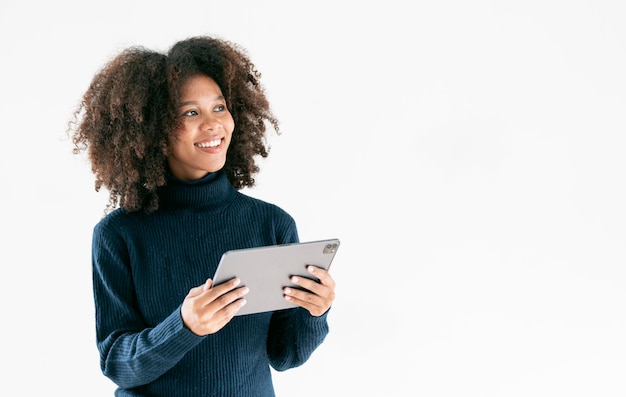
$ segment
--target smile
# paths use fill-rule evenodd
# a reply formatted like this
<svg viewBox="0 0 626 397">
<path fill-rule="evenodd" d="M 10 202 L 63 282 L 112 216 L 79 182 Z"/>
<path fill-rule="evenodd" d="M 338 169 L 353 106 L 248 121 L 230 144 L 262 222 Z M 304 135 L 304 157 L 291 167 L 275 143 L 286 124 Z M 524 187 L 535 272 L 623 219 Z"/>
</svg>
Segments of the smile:
<svg viewBox="0 0 626 397">
<path fill-rule="evenodd" d="M 195 146 L 202 148 L 209 148 L 219 146 L 221 142 L 221 139 L 217 139 L 206 142 L 196 143 Z"/>
</svg>

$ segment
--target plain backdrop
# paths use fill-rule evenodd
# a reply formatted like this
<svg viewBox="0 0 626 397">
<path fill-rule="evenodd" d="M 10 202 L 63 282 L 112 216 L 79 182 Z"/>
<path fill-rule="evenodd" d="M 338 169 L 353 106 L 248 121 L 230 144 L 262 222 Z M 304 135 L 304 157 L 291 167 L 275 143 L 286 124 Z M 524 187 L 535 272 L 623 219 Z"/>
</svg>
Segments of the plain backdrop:
<svg viewBox="0 0 626 397">
<path fill-rule="evenodd" d="M 626 396 L 626 191 L 624 182 L 626 167 L 626 3 L 620 0 L 440 1 L 118 1 L 1 1 L 0 6 L 0 109 L 2 137 L 0 161 L 1 343 L 2 389 L 14 396 L 111 396 L 115 386 L 101 374 L 95 343 L 90 256 L 91 230 L 102 214 L 108 193 L 93 191 L 93 178 L 86 160 L 74 156 L 64 128 L 94 74 L 108 59 L 126 46 L 137 45 L 164 51 L 177 40 L 197 35 L 215 35 L 243 44 L 258 67 L 283 134 L 270 133 L 271 152 L 249 194 L 279 204 L 296 218 L 302 241 L 338 236 L 343 243 L 333 265 L 337 297 L 329 319 L 331 333 L 305 366 L 273 375 L 278 396 Z"/>
</svg>

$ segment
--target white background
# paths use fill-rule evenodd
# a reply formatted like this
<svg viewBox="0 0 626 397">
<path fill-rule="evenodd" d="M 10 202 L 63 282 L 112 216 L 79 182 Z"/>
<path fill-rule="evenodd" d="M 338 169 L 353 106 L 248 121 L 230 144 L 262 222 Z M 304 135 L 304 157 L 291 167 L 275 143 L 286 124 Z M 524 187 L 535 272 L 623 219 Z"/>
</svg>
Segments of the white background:
<svg viewBox="0 0 626 397">
<path fill-rule="evenodd" d="M 95 193 L 88 163 L 72 155 L 64 127 L 93 75 L 114 53 L 131 44 L 164 51 L 177 40 L 196 35 L 218 35 L 246 46 L 261 73 L 274 110 L 282 122 L 282 136 L 271 135 L 272 155 L 262 165 L 257 187 L 247 192 L 280 205 L 296 218 L 302 241 L 338 236 L 343 242 L 332 268 L 338 287 L 327 340 L 303 367 L 274 375 L 278 396 L 626 396 L 626 191 L 624 183 L 626 167 L 626 3 L 620 0 L 454 1 L 175 1 L 1 1 L 0 6 L 0 109 L 2 135 L 0 170 L 2 332 L 1 336 L 2 388 L 14 395 L 112 396 L 114 385 L 101 374 L 95 343 L 90 265 L 90 231 L 102 214 L 107 192 Z"/>
</svg>

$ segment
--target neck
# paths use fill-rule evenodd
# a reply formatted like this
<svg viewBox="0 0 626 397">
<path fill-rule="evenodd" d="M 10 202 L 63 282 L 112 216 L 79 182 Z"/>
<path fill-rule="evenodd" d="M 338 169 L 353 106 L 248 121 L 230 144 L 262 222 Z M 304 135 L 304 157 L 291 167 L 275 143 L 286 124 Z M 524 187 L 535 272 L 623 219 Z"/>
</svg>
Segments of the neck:
<svg viewBox="0 0 626 397">
<path fill-rule="evenodd" d="M 185 181 L 177 178 L 172 175 L 168 175 L 167 185 L 163 187 L 159 194 L 160 200 L 160 207 L 164 209 L 180 209 L 184 208 L 207 209 L 220 207 L 233 197 L 236 191 L 229 183 L 226 175 L 222 170 L 214 173 L 210 173 L 204 177 L 200 179 L 192 181 Z"/>
</svg>

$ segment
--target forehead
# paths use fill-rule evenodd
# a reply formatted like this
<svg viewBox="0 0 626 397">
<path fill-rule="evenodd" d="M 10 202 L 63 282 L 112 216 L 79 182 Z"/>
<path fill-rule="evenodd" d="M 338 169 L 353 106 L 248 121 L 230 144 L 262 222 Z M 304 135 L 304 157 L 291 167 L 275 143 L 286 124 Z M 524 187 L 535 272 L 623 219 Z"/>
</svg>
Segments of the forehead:
<svg viewBox="0 0 626 397">
<path fill-rule="evenodd" d="M 218 84 L 211 77 L 204 75 L 195 75 L 186 79 L 182 84 L 180 88 L 180 94 L 182 98 L 193 97 L 204 97 L 208 96 L 215 97 L 222 96 L 221 90 Z"/>
</svg>

